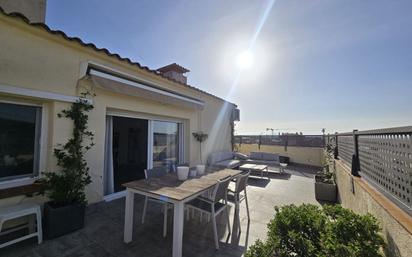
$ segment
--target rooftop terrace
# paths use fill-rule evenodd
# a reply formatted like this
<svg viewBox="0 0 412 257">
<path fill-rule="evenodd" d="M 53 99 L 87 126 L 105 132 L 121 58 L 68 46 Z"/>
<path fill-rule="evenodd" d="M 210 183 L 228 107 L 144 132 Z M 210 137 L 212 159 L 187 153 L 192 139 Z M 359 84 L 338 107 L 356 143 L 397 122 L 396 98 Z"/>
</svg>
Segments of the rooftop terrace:
<svg viewBox="0 0 412 257">
<path fill-rule="evenodd" d="M 100 257 L 123 256 L 170 256 L 172 251 L 172 215 L 169 215 L 167 239 L 162 237 L 163 216 L 158 205 L 148 205 L 148 213 L 145 224 L 140 223 L 143 206 L 143 197 L 135 195 L 135 215 L 133 236 L 134 240 L 129 244 L 123 243 L 124 209 L 124 199 L 90 205 L 87 210 L 85 228 L 65 236 L 56 239 L 44 241 L 42 245 L 37 245 L 35 240 L 28 240 L 6 248 L 0 252 L 0 256 L 12 256 L 21 257 L 25 256 L 48 257 L 56 256 L 67 257 L 86 257 L 96 256 Z M 283 174 L 278 174 L 278 167 L 271 167 L 270 180 L 254 178 L 249 179 L 248 194 L 251 220 L 248 224 L 244 202 L 241 203 L 240 213 L 241 217 L 241 234 L 236 233 L 238 226 L 234 223 L 234 205 L 230 203 L 230 220 L 234 228 L 231 236 L 229 237 L 223 213 L 218 216 L 219 224 L 220 250 L 216 251 L 213 242 L 212 225 L 204 218 L 201 222 L 199 216 L 184 222 L 183 256 L 197 256 L 201 257 L 210 256 L 242 256 L 246 249 L 257 239 L 264 239 L 266 235 L 266 225 L 274 214 L 273 206 L 278 205 L 312 203 L 318 204 L 315 199 L 313 181 L 315 169 L 290 165 Z"/>
</svg>

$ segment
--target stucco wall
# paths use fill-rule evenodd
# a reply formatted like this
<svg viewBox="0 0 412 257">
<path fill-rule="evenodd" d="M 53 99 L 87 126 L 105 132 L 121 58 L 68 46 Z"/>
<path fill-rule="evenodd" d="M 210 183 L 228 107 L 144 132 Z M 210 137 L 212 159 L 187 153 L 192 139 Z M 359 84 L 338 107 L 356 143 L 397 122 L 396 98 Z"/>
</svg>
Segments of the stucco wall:
<svg viewBox="0 0 412 257">
<path fill-rule="evenodd" d="M 323 149 L 314 147 L 302 147 L 288 146 L 286 152 L 284 146 L 268 145 L 261 145 L 260 150 L 257 144 L 240 144 L 242 145 L 237 145 L 238 151 L 244 153 L 248 154 L 251 152 L 264 152 L 277 153 L 284 156 L 288 156 L 291 162 L 301 164 L 315 166 L 322 166 L 321 159 L 322 161 L 322 155 Z"/>
<path fill-rule="evenodd" d="M 388 256 L 395 257 L 399 256 L 406 257 L 412 256 L 412 229 L 412 218 L 405 213 L 392 203 L 384 196 L 377 191 L 361 178 L 353 178 L 350 174 L 350 168 L 340 161 L 335 161 L 336 173 L 336 177 L 338 188 L 339 199 L 343 206 L 352 210 L 358 213 L 364 214 L 369 213 L 376 217 L 380 223 L 383 230 L 383 234 L 388 244 L 386 251 Z M 352 193 L 352 181 L 354 186 L 354 193 Z"/>
<path fill-rule="evenodd" d="M 87 196 L 90 203 L 102 200 L 103 192 L 103 177 L 105 130 L 105 122 L 107 111 L 114 110 L 118 112 L 126 112 L 132 116 L 143 114 L 151 116 L 171 118 L 181 121 L 185 124 L 185 156 L 192 166 L 200 162 L 199 149 L 199 143 L 194 140 L 192 133 L 201 130 L 211 135 L 203 147 L 203 161 L 211 151 L 231 150 L 229 117 L 234 105 L 228 104 L 222 100 L 178 84 L 145 71 L 110 57 L 103 53 L 81 46 L 75 42 L 69 42 L 61 37 L 49 34 L 41 29 L 28 26 L 21 21 L 0 15 L 0 85 L 4 85 L 56 93 L 71 96 L 77 96 L 85 88 L 93 91 L 96 95 L 93 99 L 94 108 L 89 115 L 89 129 L 95 133 L 95 145 L 86 156 L 93 182 L 87 189 Z M 203 100 L 205 104 L 203 111 L 160 103 L 142 98 L 119 94 L 93 87 L 91 80 L 87 78 L 81 78 L 81 66 L 89 61 L 107 66 L 158 85 L 160 87 Z M 70 106 L 71 103 L 23 97 L 13 94 L 0 93 L 0 100 L 11 100 L 21 102 L 34 101 L 47 109 L 47 119 L 44 130 L 47 139 L 45 153 L 41 158 L 45 161 L 44 169 L 50 171 L 56 170 L 56 161 L 53 155 L 53 148 L 59 143 L 65 143 L 71 132 L 72 125 L 69 120 L 57 118 L 57 113 Z M 0 206 L 7 201 L 0 199 Z"/>
</svg>

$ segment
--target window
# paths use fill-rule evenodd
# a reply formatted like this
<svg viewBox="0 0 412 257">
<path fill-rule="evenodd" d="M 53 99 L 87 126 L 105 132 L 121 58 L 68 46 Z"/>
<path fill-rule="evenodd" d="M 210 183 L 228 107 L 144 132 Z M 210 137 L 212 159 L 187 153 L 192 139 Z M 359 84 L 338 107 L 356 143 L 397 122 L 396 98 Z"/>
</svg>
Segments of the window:
<svg viewBox="0 0 412 257">
<path fill-rule="evenodd" d="M 158 121 L 153 121 L 153 167 L 166 166 L 171 168 L 173 165 L 178 164 L 179 160 L 179 124 L 174 122 Z"/>
<path fill-rule="evenodd" d="M 0 103 L 0 181 L 10 180 L 25 177 L 32 177 L 37 175 L 39 167 L 39 146 L 41 115 L 41 108 L 39 107 L 4 103 Z"/>
</svg>

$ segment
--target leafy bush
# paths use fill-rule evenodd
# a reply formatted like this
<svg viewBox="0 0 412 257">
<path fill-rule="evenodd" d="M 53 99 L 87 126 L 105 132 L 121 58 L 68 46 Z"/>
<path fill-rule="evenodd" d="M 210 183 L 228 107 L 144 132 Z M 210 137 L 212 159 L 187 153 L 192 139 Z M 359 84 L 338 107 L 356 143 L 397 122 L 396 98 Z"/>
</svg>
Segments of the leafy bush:
<svg viewBox="0 0 412 257">
<path fill-rule="evenodd" d="M 329 221 L 326 227 L 323 240 L 324 247 L 328 255 L 327 256 L 345 257 L 348 256 L 371 257 L 382 256 L 379 252 L 384 243 L 383 239 L 379 234 L 380 229 L 376 218 L 369 214 L 365 215 L 359 215 L 350 210 L 343 208 L 338 205 L 334 206 L 325 206 L 323 210 L 328 217 Z"/>
<path fill-rule="evenodd" d="M 359 215 L 350 210 L 343 208 L 339 205 L 324 206 L 324 208 L 308 204 L 304 204 L 299 206 L 290 205 L 279 208 L 275 207 L 276 212 L 275 216 L 268 225 L 268 229 L 267 240 L 264 242 L 257 240 L 246 253 L 245 257 L 326 257 L 332 256 L 339 257 L 372 257 L 382 256 L 379 249 L 384 245 L 383 240 L 379 233 L 380 230 L 376 219 L 369 214 L 365 215 Z"/>
<path fill-rule="evenodd" d="M 322 170 L 317 173 L 315 177 L 316 182 L 319 182 L 333 184 L 335 183 L 335 175 L 332 167 L 332 170 L 330 169 L 333 163 L 333 159 L 331 155 L 328 151 L 324 151 L 323 157 L 322 160 Z"/>
<path fill-rule="evenodd" d="M 333 172 L 330 172 L 324 169 L 323 171 L 318 172 L 315 176 L 315 181 L 318 182 L 326 183 L 330 184 L 334 184 L 335 182 L 335 177 Z"/>
<path fill-rule="evenodd" d="M 81 97 L 77 102 L 73 103 L 69 109 L 65 110 L 58 114 L 59 118 L 64 117 L 73 120 L 74 126 L 73 125 L 72 136 L 68 142 L 54 149 L 54 154 L 57 159 L 57 165 L 61 168 L 60 172 L 44 172 L 45 177 L 40 182 L 43 186 L 41 194 L 47 194 L 51 200 L 51 204 L 55 207 L 59 207 L 74 204 L 80 204 L 84 205 L 87 203 L 84 190 L 87 185 L 91 183 L 91 178 L 88 173 L 89 169 L 83 155 L 94 145 L 93 140 L 93 133 L 87 130 L 88 116 L 86 113 L 93 109 L 93 105 L 91 105 L 83 99 Z M 84 145 L 84 139 L 91 139 L 91 143 Z M 85 97 L 90 94 L 86 93 L 81 95 Z"/>
</svg>

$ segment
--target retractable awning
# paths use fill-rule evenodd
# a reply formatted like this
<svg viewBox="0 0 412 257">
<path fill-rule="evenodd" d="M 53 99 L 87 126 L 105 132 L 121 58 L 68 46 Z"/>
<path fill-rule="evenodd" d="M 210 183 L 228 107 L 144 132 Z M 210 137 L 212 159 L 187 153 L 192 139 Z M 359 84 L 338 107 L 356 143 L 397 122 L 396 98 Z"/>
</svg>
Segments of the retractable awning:
<svg viewBox="0 0 412 257">
<path fill-rule="evenodd" d="M 204 102 L 198 99 L 187 96 L 152 85 L 136 81 L 131 78 L 124 77 L 116 74 L 111 74 L 94 68 L 90 68 L 87 73 L 91 78 L 95 86 L 103 89 L 122 94 L 140 97 L 151 100 L 167 104 L 169 104 L 181 107 L 199 109 L 203 109 Z"/>
</svg>

